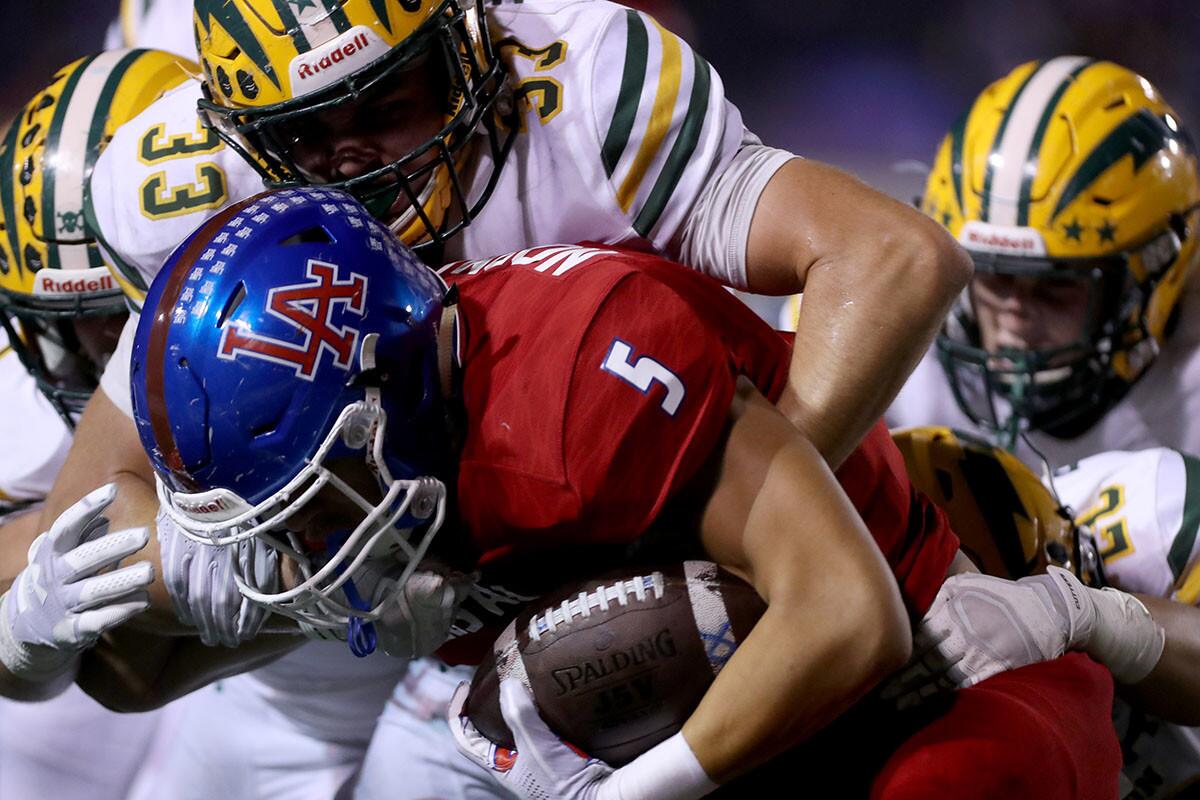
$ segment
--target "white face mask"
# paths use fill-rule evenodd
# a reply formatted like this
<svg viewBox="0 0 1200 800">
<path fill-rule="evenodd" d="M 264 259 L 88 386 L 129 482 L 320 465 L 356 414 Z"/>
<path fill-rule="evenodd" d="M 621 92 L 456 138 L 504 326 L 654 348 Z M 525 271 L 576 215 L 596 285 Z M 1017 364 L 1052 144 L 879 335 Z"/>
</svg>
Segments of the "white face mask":
<svg viewBox="0 0 1200 800">
<path fill-rule="evenodd" d="M 373 603 L 359 595 L 353 579 L 383 565 L 393 574 L 397 565 L 403 569 L 396 581 L 401 587 L 418 567 L 445 518 L 446 486 L 433 476 L 404 481 L 393 478 L 385 463 L 382 450 L 386 432 L 386 413 L 370 398 L 345 406 L 318 450 L 288 484 L 255 506 L 225 488 L 189 494 L 172 490 L 160 479 L 156 482 L 162 507 L 185 536 L 206 545 L 226 546 L 256 536 L 296 563 L 299 582 L 284 591 L 269 592 L 256 585 L 254 576 L 234 571 L 238 587 L 243 596 L 276 612 L 317 628 L 346 631 L 353 637 L 356 629 L 382 618 L 395 596 L 393 592 Z M 304 546 L 298 534 L 285 529 L 287 520 L 306 506 L 328 485 L 350 500 L 364 514 L 360 522 L 343 539 L 333 540 L 328 553 L 317 556 Z M 376 473 L 385 496 L 377 503 L 372 503 L 324 464 L 331 450 L 338 444 L 364 452 L 365 461 Z M 402 522 L 415 523 L 416 527 L 398 527 Z"/>
</svg>

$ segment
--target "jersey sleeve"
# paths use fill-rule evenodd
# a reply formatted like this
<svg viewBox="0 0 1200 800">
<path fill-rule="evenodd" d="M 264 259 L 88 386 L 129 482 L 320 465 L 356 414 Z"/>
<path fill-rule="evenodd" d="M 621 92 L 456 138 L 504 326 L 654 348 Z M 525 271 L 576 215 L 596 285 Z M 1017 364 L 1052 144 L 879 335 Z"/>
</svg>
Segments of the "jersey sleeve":
<svg viewBox="0 0 1200 800">
<path fill-rule="evenodd" d="M 84 214 L 110 268 L 135 308 L 139 307 L 146 290 L 170 253 L 199 225 L 228 204 L 263 190 L 262 182 L 255 171 L 201 124 L 195 108 L 201 91 L 198 83 L 190 80 L 166 94 L 117 131 L 96 162 L 84 199 Z"/>
<path fill-rule="evenodd" d="M 725 98 L 723 83 L 714 68 L 680 38 L 643 13 L 627 9 L 611 14 L 598 41 L 590 72 L 592 108 L 606 188 L 637 237 L 647 241 L 660 253 L 676 256 L 680 231 L 706 185 L 731 161 L 741 146 L 745 132 L 739 110 Z"/>
<path fill-rule="evenodd" d="M 577 517 L 569 523 L 576 536 L 593 543 L 625 543 L 640 537 L 670 498 L 688 483 L 713 450 L 727 422 L 737 376 L 728 351 L 686 300 L 653 277 L 633 273 L 622 280 L 608 295 L 582 339 L 570 384 L 562 432 L 567 479 L 578 499 Z"/>
<path fill-rule="evenodd" d="M 1140 451 L 1114 451 L 1089 457 L 1056 475 L 1053 484 L 1063 502 L 1075 510 L 1078 522 L 1093 534 L 1110 583 L 1123 590 L 1178 600 L 1192 605 L 1200 601 L 1200 556 L 1196 535 L 1200 524 L 1200 460 L 1165 447 Z"/>
</svg>

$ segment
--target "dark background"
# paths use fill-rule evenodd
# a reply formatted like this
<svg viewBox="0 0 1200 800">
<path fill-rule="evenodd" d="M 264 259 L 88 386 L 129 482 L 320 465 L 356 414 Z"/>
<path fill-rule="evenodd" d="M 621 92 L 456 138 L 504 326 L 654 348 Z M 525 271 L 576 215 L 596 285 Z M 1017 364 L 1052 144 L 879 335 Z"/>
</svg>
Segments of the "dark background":
<svg viewBox="0 0 1200 800">
<path fill-rule="evenodd" d="M 768 143 L 837 164 L 906 199 L 919 190 L 922 182 L 916 163 L 929 161 L 944 130 L 985 85 L 1025 60 L 1075 53 L 1111 59 L 1136 70 L 1156 84 L 1192 129 L 1200 126 L 1200 0 L 910 0 L 903 4 L 878 0 L 806 2 L 779 0 L 683 2 L 644 0 L 640 3 L 690 41 L 722 74 L 728 95 L 740 106 L 748 125 Z M 0 115 L 6 117 L 64 63 L 101 46 L 106 28 L 117 12 L 118 0 L 0 0 L 0 62 Z"/>
</svg>

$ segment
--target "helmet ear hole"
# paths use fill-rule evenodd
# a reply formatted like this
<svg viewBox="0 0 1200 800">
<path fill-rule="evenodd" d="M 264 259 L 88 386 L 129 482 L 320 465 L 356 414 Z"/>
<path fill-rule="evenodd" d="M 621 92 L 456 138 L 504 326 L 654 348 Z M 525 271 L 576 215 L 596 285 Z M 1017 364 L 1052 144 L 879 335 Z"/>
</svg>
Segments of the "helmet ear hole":
<svg viewBox="0 0 1200 800">
<path fill-rule="evenodd" d="M 335 238 L 324 226 L 314 226 L 289 237 L 280 242 L 281 246 L 286 247 L 301 244 L 331 244 L 336 242 Z"/>
</svg>

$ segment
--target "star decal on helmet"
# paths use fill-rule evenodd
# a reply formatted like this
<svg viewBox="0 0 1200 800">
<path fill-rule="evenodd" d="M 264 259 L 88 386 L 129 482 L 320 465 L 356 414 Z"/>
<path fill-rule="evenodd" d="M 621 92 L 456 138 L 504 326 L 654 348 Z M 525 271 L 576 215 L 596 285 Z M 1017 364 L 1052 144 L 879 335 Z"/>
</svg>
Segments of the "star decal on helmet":
<svg viewBox="0 0 1200 800">
<path fill-rule="evenodd" d="M 1083 227 L 1076 218 L 1064 226 L 1064 234 L 1069 239 L 1078 242 L 1082 242 Z"/>
<path fill-rule="evenodd" d="M 315 0 L 287 0 L 288 4 L 294 6 L 297 15 L 302 14 L 306 9 L 311 8 L 316 9 L 316 4 Z"/>
<path fill-rule="evenodd" d="M 1116 225 L 1115 227 L 1110 220 L 1105 220 L 1101 226 L 1097 227 L 1097 231 L 1101 242 L 1115 242 Z"/>
<path fill-rule="evenodd" d="M 240 14 L 235 4 L 226 0 L 195 0 L 195 14 L 206 33 L 210 32 L 213 21 L 218 22 L 225 30 L 238 46 L 263 72 L 277 88 L 281 88 L 280 80 L 263 47 Z"/>
</svg>

